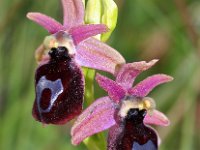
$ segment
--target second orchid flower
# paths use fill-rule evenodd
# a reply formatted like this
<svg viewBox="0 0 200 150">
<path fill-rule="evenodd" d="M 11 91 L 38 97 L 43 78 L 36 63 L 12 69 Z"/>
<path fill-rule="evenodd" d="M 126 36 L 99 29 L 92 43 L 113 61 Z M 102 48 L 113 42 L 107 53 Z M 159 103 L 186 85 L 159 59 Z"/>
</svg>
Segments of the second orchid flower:
<svg viewBox="0 0 200 150">
<path fill-rule="evenodd" d="M 104 130 L 109 129 L 108 142 L 108 149 L 110 150 L 114 147 L 119 146 L 118 143 L 121 143 L 116 139 L 123 135 L 126 128 L 123 122 L 129 117 L 135 119 L 137 123 L 135 123 L 133 127 L 138 125 L 138 121 L 141 125 L 144 124 L 153 124 L 158 125 L 165 126 L 169 125 L 169 121 L 165 115 L 155 109 L 155 103 L 152 98 L 146 97 L 150 91 L 158 85 L 170 81 L 174 78 L 163 74 L 159 74 L 151 76 L 142 81 L 133 87 L 132 85 L 138 75 L 142 72 L 148 69 L 154 65 L 158 60 L 153 60 L 148 63 L 144 62 L 136 62 L 122 65 L 118 72 L 116 74 L 116 82 L 103 76 L 98 74 L 96 78 L 97 81 L 102 88 L 108 92 L 108 96 L 97 99 L 94 103 L 90 106 L 80 115 L 72 128 L 71 132 L 72 138 L 72 144 L 76 145 L 86 138 L 94 134 Z M 143 135 L 138 135 L 134 132 L 135 136 L 135 140 L 140 143 L 142 141 L 137 141 L 139 137 L 142 138 L 144 143 L 147 143 L 144 138 L 147 140 L 154 137 L 149 136 L 155 133 L 154 140 L 152 140 L 154 146 L 157 147 L 158 143 L 158 139 L 155 131 L 143 125 L 143 127 L 147 132 L 139 133 Z M 139 116 L 132 117 L 134 116 L 132 115 L 137 113 Z M 128 135 L 132 136 L 130 130 Z"/>
</svg>

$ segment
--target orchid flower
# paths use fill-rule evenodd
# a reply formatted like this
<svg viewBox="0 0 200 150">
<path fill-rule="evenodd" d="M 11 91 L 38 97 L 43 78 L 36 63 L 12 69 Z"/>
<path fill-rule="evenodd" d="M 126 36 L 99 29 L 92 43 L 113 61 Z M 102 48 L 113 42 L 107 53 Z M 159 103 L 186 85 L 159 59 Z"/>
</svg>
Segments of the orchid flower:
<svg viewBox="0 0 200 150">
<path fill-rule="evenodd" d="M 82 0 L 62 0 L 63 11 L 64 15 L 63 20 L 63 25 L 52 18 L 43 14 L 35 12 L 31 12 L 26 15 L 31 20 L 37 23 L 46 29 L 51 35 L 46 37 L 43 44 L 39 46 L 39 47 L 36 51 L 36 58 L 39 63 L 43 63 L 49 60 L 49 55 L 44 52 L 51 50 L 52 47 L 65 46 L 69 49 L 71 54 L 75 54 L 75 60 L 80 66 L 87 67 L 104 71 L 114 74 L 115 69 L 116 65 L 125 63 L 124 58 L 115 50 L 109 46 L 102 42 L 94 38 L 89 38 L 98 34 L 103 33 L 108 31 L 108 29 L 105 25 L 101 24 L 90 24 L 84 25 L 84 6 Z"/>
<path fill-rule="evenodd" d="M 139 74 L 153 66 L 158 60 L 153 60 L 147 63 L 143 61 L 125 64 L 121 66 L 116 74 L 116 79 L 114 81 L 104 76 L 97 74 L 96 79 L 98 83 L 109 95 L 98 99 L 92 104 L 79 116 L 77 120 L 73 126 L 71 132 L 72 138 L 72 142 L 75 146 L 86 138 L 96 133 L 100 132 L 104 130 L 109 129 L 108 142 L 108 149 L 111 150 L 111 147 L 117 143 L 116 139 L 120 137 L 124 126 L 120 124 L 120 120 L 124 120 L 128 116 L 136 114 L 140 114 L 139 118 L 139 120 L 145 123 L 144 128 L 151 132 L 149 133 L 154 133 L 154 130 L 146 127 L 146 124 L 151 124 L 163 126 L 168 126 L 170 122 L 164 114 L 159 111 L 155 109 L 155 103 L 153 99 L 149 97 L 146 97 L 155 87 L 163 83 L 170 82 L 173 78 L 169 76 L 162 74 L 157 74 L 149 77 L 140 82 L 133 87 L 132 86 L 136 78 Z M 150 135 L 146 133 L 145 137 L 147 138 Z M 154 143 L 158 141 L 159 140 L 154 140 Z M 140 121 L 136 120 L 137 124 Z M 134 137 L 137 138 L 137 133 Z M 132 137 L 130 130 L 129 132 Z"/>
<path fill-rule="evenodd" d="M 100 70 L 115 74 L 116 68 L 117 65 L 126 63 L 125 62 L 124 58 L 114 49 L 96 39 L 91 37 L 92 36 L 105 32 L 108 30 L 106 26 L 102 24 L 92 24 L 84 25 L 84 8 L 82 0 L 62 0 L 62 2 L 64 13 L 64 18 L 63 25 L 50 17 L 40 13 L 28 13 L 27 17 L 45 28 L 51 35 L 46 37 L 43 43 L 36 51 L 36 59 L 39 64 L 39 66 L 36 71 L 35 78 L 35 83 L 36 97 L 33 108 L 33 115 L 36 120 L 46 124 L 64 124 L 72 119 L 81 113 L 84 94 L 84 77 L 80 66 L 82 66 Z"/>
</svg>

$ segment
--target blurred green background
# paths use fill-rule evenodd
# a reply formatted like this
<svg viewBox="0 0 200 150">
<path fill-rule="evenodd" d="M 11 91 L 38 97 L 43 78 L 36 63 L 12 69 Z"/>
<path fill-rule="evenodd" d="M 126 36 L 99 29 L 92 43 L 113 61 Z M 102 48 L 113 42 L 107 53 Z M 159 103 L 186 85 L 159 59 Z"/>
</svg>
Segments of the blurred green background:
<svg viewBox="0 0 200 150">
<path fill-rule="evenodd" d="M 171 0 L 167 1 L 155 0 L 116 0 L 119 10 L 119 14 L 117 26 L 108 43 L 113 47 L 120 51 L 122 55 L 126 58 L 127 62 L 139 61 L 144 60 L 148 61 L 155 58 L 161 59 L 152 69 L 143 73 L 137 80 L 138 81 L 154 73 L 165 73 L 173 76 L 176 79 L 171 83 L 160 86 L 149 95 L 156 100 L 158 110 L 165 112 L 171 121 L 170 127 L 156 127 L 162 140 L 161 150 L 200 150 L 200 46 L 199 42 L 200 32 L 200 0 Z M 83 150 L 87 148 L 82 144 L 76 147 L 70 144 L 70 129 L 72 122 L 64 126 L 44 126 L 33 119 L 31 114 L 32 106 L 34 99 L 34 71 L 36 67 L 36 63 L 34 59 L 34 51 L 43 40 L 48 33 L 41 27 L 26 18 L 26 13 L 30 11 L 38 11 L 49 15 L 60 21 L 62 20 L 62 10 L 59 0 L 1 0 L 0 3 L 0 150 L 74 150 L 76 149 Z M 96 98 L 106 94 L 96 85 Z"/>
</svg>

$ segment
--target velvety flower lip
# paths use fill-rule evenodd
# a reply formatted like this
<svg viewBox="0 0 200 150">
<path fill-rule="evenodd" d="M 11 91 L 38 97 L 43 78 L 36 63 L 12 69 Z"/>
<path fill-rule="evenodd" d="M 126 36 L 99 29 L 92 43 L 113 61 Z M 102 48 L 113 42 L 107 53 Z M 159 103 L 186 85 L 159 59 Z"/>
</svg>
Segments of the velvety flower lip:
<svg viewBox="0 0 200 150">
<path fill-rule="evenodd" d="M 114 117 L 115 110 L 119 107 L 120 103 L 128 96 L 137 97 L 141 97 L 144 99 L 155 87 L 159 85 L 173 80 L 173 77 L 163 74 L 159 74 L 151 76 L 145 79 L 139 83 L 132 87 L 132 85 L 135 79 L 139 74 L 153 66 L 158 60 L 153 60 L 149 62 L 143 62 L 145 61 L 131 63 L 122 65 L 118 72 L 116 76 L 116 81 L 114 81 L 97 73 L 96 80 L 100 86 L 108 93 L 108 97 L 103 97 L 98 99 L 92 104 L 80 115 L 72 128 L 71 132 L 72 138 L 72 143 L 75 145 L 79 144 L 83 140 L 88 137 L 94 134 L 110 128 L 116 124 Z M 145 116 L 144 121 L 145 124 L 151 124 L 163 126 L 166 126 L 170 124 L 170 122 L 166 116 L 162 113 L 157 110 L 153 109 L 150 113 Z M 90 130 L 84 130 L 88 128 Z"/>
<path fill-rule="evenodd" d="M 40 13 L 36 12 L 31 12 L 27 14 L 28 18 L 33 21 L 45 28 L 51 35 L 51 36 L 56 37 L 59 32 L 65 32 L 65 34 L 71 37 L 76 50 L 75 53 L 75 61 L 81 66 L 92 68 L 108 72 L 114 74 L 116 69 L 115 70 L 116 65 L 122 64 L 126 63 L 125 62 L 124 58 L 114 49 L 94 38 L 89 38 L 98 34 L 103 33 L 108 31 L 108 29 L 105 25 L 101 24 L 90 24 L 84 25 L 84 8 L 82 0 L 62 0 L 63 11 L 64 15 L 63 20 L 63 24 L 59 23 L 54 19 L 50 17 Z M 49 50 L 42 43 L 36 51 L 36 58 L 39 64 L 44 63 L 49 60 L 49 56 L 44 54 L 44 51 Z"/>
</svg>

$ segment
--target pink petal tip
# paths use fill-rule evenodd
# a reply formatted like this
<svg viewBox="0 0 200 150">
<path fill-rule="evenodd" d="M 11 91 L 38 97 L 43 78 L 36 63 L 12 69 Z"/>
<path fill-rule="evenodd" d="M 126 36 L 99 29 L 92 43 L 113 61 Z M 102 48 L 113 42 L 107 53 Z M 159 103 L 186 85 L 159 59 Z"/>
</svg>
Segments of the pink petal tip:
<svg viewBox="0 0 200 150">
<path fill-rule="evenodd" d="M 172 81 L 173 79 L 173 77 L 163 74 L 159 74 L 151 76 L 140 82 L 138 84 L 128 91 L 128 93 L 134 96 L 143 97 L 147 96 L 155 87 L 161 84 Z"/>
<path fill-rule="evenodd" d="M 64 30 L 64 27 L 58 22 L 52 18 L 41 13 L 33 12 L 31 12 L 26 15 L 28 19 L 29 19 L 37 23 L 46 29 L 49 33 L 53 34 L 59 31 L 60 30 Z"/>
<path fill-rule="evenodd" d="M 168 118 L 162 113 L 156 110 L 155 110 L 151 113 L 153 114 L 147 114 L 144 119 L 144 123 L 146 124 L 150 124 L 162 126 L 169 126 L 170 124 L 170 122 Z"/>
</svg>

